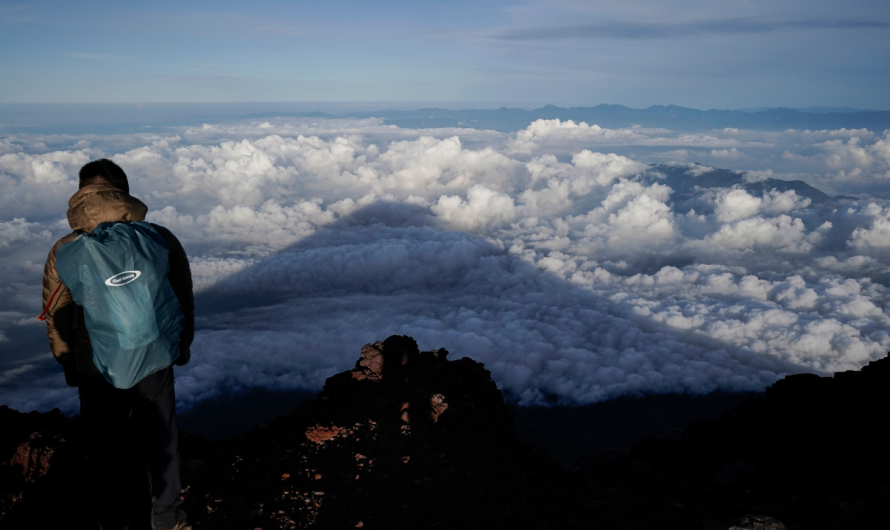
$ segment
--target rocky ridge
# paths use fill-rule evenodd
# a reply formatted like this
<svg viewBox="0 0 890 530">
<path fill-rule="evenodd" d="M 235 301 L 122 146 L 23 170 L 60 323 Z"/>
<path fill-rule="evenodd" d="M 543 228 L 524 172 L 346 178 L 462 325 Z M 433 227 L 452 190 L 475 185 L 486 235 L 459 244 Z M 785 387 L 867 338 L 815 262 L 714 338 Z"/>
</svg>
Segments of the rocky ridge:
<svg viewBox="0 0 890 530">
<path fill-rule="evenodd" d="M 411 337 L 393 336 L 384 341 L 364 346 L 354 369 L 329 377 L 322 392 L 284 417 L 262 424 L 244 437 L 215 443 L 182 432 L 181 444 L 184 505 L 196 528 L 242 529 L 341 528 L 582 528 L 825 529 L 890 527 L 890 477 L 883 422 L 890 399 L 890 357 L 872 363 L 859 372 L 841 372 L 831 379 L 807 374 L 787 377 L 761 395 L 713 420 L 691 424 L 680 440 L 646 439 L 628 452 L 602 451 L 580 457 L 569 470 L 517 435 L 512 425 L 512 413 L 484 366 L 467 358 L 450 361 L 444 349 L 421 352 Z M 77 420 L 56 413 L 24 414 L 0 407 L 0 525 L 5 527 L 62 525 L 67 528 L 91 528 Z M 135 443 L 128 463 L 134 529 L 147 528 L 148 492 Z"/>
</svg>

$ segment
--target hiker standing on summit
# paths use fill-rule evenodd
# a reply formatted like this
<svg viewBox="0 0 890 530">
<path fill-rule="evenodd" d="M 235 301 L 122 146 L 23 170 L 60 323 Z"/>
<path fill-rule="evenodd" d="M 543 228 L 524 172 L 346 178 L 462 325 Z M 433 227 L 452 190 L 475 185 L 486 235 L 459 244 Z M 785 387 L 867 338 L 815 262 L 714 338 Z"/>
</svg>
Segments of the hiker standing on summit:
<svg viewBox="0 0 890 530">
<path fill-rule="evenodd" d="M 154 529 L 187 529 L 186 513 L 179 508 L 181 492 L 172 364 L 187 364 L 194 333 L 194 309 L 191 274 L 184 248 L 168 229 L 144 221 L 148 207 L 130 195 L 126 173 L 111 160 L 103 159 L 87 163 L 79 172 L 79 190 L 69 199 L 68 220 L 73 232 L 59 240 L 50 251 L 44 271 L 43 290 L 43 314 L 53 355 L 63 368 L 67 385 L 78 387 L 88 460 L 89 479 L 96 512 L 102 530 L 126 529 L 129 524 L 122 471 L 127 423 L 131 420 L 147 464 L 152 498 L 151 524 Z"/>
</svg>

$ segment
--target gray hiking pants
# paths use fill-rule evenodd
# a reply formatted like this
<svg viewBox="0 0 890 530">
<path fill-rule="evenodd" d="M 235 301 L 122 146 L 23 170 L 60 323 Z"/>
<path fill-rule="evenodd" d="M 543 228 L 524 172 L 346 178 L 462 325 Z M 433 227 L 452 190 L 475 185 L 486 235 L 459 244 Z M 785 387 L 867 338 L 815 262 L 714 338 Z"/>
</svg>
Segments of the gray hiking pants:
<svg viewBox="0 0 890 530">
<path fill-rule="evenodd" d="M 175 527 L 181 492 L 179 471 L 173 369 L 169 367 L 146 377 L 131 389 L 116 389 L 99 374 L 83 376 L 79 388 L 81 411 L 88 461 L 89 476 L 95 508 L 103 530 L 115 530 L 125 528 L 129 523 L 126 493 L 126 479 L 124 475 L 128 437 L 128 429 L 132 428 L 147 466 L 152 500 L 151 524 L 154 529 Z"/>
</svg>

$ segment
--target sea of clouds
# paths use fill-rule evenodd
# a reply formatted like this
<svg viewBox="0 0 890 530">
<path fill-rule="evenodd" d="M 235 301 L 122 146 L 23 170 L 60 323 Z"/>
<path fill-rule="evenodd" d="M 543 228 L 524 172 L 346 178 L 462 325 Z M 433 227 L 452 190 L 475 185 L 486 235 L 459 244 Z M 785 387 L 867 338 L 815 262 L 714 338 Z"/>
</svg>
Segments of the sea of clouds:
<svg viewBox="0 0 890 530">
<path fill-rule="evenodd" d="M 422 349 L 440 348 L 484 362 L 501 389 L 525 404 L 553 401 L 587 403 L 624 394 L 762 389 L 789 372 L 827 373 L 858 368 L 886 354 L 890 342 L 890 133 L 864 130 L 766 132 L 730 129 L 692 134 L 637 127 L 611 130 L 583 123 L 538 120 L 516 134 L 470 129 L 401 129 L 377 120 L 278 119 L 201 125 L 137 135 L 8 135 L 0 139 L 0 403 L 22 410 L 77 409 L 76 391 L 68 388 L 50 354 L 38 315 L 43 263 L 51 243 L 69 231 L 64 215 L 81 166 L 93 158 L 110 157 L 129 173 L 131 193 L 149 205 L 149 220 L 170 227 L 189 252 L 199 311 L 191 364 L 177 370 L 177 397 L 182 408 L 219 394 L 251 388 L 316 389 L 331 375 L 352 366 L 362 345 L 396 333 L 414 336 Z M 752 194 L 741 187 L 694 189 L 693 199 L 678 207 L 660 169 L 684 170 L 692 178 L 712 171 L 708 166 L 739 169 L 747 181 L 802 179 L 837 198 L 818 204 L 789 190 Z"/>
</svg>

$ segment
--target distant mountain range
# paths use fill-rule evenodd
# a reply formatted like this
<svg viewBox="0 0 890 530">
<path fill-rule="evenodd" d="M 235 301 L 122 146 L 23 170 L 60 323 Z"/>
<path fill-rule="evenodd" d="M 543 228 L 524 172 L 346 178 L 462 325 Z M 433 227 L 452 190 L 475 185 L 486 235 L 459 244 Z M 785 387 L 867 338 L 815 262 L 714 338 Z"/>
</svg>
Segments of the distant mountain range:
<svg viewBox="0 0 890 530">
<path fill-rule="evenodd" d="M 847 113 L 870 112 L 881 112 L 876 109 L 863 109 L 851 107 L 830 107 L 810 106 L 812 107 L 796 108 L 792 109 L 802 112 L 813 113 Z M 734 109 L 745 112 L 759 112 L 776 109 L 781 107 L 761 107 L 759 108 L 750 108 Z"/>
<path fill-rule="evenodd" d="M 580 121 L 608 128 L 620 128 L 634 125 L 682 131 L 734 128 L 761 130 L 866 128 L 880 132 L 890 128 L 890 111 L 856 109 L 847 107 L 774 108 L 727 110 L 701 110 L 673 105 L 657 105 L 642 109 L 606 104 L 589 107 L 564 108 L 551 105 L 531 110 L 515 108 L 453 110 L 438 108 L 427 108 L 416 110 L 377 110 L 336 113 L 301 111 L 299 103 L 162 104 L 135 105 L 119 104 L 0 104 L 0 133 L 73 134 L 119 134 L 138 133 L 170 127 L 281 117 L 314 118 L 383 118 L 386 123 L 405 128 L 435 128 L 448 127 L 489 129 L 504 132 L 513 132 L 524 129 L 536 119 L 554 119 Z"/>
<path fill-rule="evenodd" d="M 60 104 L 46 105 L 0 104 L 0 132 L 8 134 L 23 133 L 50 134 L 120 134 L 137 133 L 169 127 L 283 117 L 308 118 L 382 118 L 389 124 L 404 128 L 462 127 L 512 132 L 524 129 L 532 122 L 539 119 L 553 119 L 581 121 L 607 128 L 629 127 L 633 125 L 682 131 L 734 128 L 761 130 L 808 129 L 867 129 L 880 132 L 890 128 L 890 111 L 856 109 L 848 107 L 812 107 L 796 109 L 782 108 L 728 110 L 701 110 L 671 105 L 657 105 L 643 109 L 635 109 L 621 105 L 603 105 L 565 108 L 551 105 L 531 110 L 513 108 L 456 110 L 433 108 L 414 110 L 377 110 L 337 113 L 295 111 L 301 105 L 294 103 L 241 104 L 237 103 L 215 104 L 155 103 L 138 106 L 119 104 Z"/>
<path fill-rule="evenodd" d="M 687 211 L 688 207 L 685 203 L 696 198 L 695 188 L 727 188 L 738 187 L 745 190 L 755 197 L 760 197 L 772 190 L 782 192 L 793 190 L 800 197 L 809 198 L 813 204 L 819 204 L 832 200 L 832 197 L 801 180 L 788 181 L 770 178 L 759 180 L 746 179 L 746 173 L 727 169 L 713 168 L 709 166 L 697 165 L 693 168 L 683 165 L 658 164 L 650 167 L 655 171 L 646 174 L 647 182 L 662 182 L 672 188 L 671 201 L 680 206 L 679 211 Z M 659 174 L 664 176 L 664 181 L 659 178 Z M 847 198 L 840 196 L 833 199 Z"/>
<path fill-rule="evenodd" d="M 524 129 L 532 122 L 539 119 L 553 119 L 582 121 L 608 128 L 619 128 L 637 125 L 652 128 L 665 128 L 673 130 L 692 130 L 734 128 L 766 130 L 806 129 L 813 130 L 846 128 L 851 129 L 865 128 L 878 131 L 890 129 L 890 111 L 863 110 L 846 108 L 811 108 L 807 110 L 780 108 L 745 110 L 700 110 L 672 105 L 665 106 L 659 105 L 638 109 L 617 105 L 602 104 L 592 107 L 578 107 L 564 108 L 551 105 L 532 110 L 503 107 L 491 110 L 452 110 L 436 108 L 413 110 L 388 110 L 351 113 L 336 115 L 319 112 L 283 114 L 287 116 L 329 118 L 383 118 L 388 123 L 404 128 L 427 128 L 458 127 L 492 129 L 503 132 L 513 132 Z M 283 115 L 274 113 L 262 113 L 251 117 L 270 117 Z"/>
</svg>

